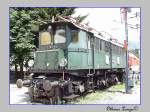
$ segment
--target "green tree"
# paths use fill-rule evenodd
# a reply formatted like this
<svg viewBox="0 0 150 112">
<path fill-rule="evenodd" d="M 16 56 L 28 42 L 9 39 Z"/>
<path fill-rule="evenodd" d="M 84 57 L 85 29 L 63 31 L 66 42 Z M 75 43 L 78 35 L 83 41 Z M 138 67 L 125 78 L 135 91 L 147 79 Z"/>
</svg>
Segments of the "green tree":
<svg viewBox="0 0 150 112">
<path fill-rule="evenodd" d="M 17 74 L 17 68 L 19 65 L 20 69 L 20 78 L 23 78 L 23 70 L 24 62 L 30 59 L 31 58 L 30 53 L 35 47 L 34 43 L 34 39 L 33 37 L 34 35 L 31 30 L 32 26 L 32 25 L 34 22 L 34 21 L 28 13 L 28 11 L 24 10 L 20 10 L 10 9 L 10 53 L 11 65 L 15 65 L 15 74 Z M 16 78 L 18 78 L 17 76 Z"/>
</svg>

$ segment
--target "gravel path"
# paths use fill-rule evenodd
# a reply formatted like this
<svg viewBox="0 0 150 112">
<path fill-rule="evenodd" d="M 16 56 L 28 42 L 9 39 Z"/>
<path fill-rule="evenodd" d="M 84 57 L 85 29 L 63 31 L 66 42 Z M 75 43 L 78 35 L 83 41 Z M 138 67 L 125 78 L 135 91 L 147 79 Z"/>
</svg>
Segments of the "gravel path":
<svg viewBox="0 0 150 112">
<path fill-rule="evenodd" d="M 30 101 L 29 95 L 27 94 L 28 90 L 28 88 L 27 87 L 17 88 L 16 84 L 10 84 L 10 104 L 31 104 Z"/>
</svg>

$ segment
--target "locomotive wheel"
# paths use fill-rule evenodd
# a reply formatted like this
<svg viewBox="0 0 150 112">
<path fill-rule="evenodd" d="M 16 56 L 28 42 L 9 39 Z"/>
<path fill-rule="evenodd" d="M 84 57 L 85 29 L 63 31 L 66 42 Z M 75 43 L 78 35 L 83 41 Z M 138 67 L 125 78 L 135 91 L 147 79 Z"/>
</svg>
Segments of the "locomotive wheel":
<svg viewBox="0 0 150 112">
<path fill-rule="evenodd" d="M 18 88 L 22 88 L 23 86 L 23 81 L 20 79 L 19 78 L 16 82 L 16 84 Z"/>
</svg>

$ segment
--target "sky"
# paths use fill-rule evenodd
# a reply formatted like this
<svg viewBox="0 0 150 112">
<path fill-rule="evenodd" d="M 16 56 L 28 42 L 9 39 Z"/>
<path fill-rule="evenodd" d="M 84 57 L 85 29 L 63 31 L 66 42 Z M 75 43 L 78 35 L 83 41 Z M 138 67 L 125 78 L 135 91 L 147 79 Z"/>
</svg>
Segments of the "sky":
<svg viewBox="0 0 150 112">
<path fill-rule="evenodd" d="M 120 8 L 78 8 L 75 10 L 75 14 L 71 15 L 74 17 L 80 15 L 87 15 L 88 13 L 88 17 L 82 22 L 85 23 L 89 22 L 89 26 L 97 30 L 102 32 L 107 35 L 107 34 L 103 32 L 105 32 L 109 33 L 112 37 L 117 39 L 119 42 L 123 43 L 126 38 L 125 33 L 125 26 L 121 19 L 122 17 L 120 13 Z M 140 38 L 140 30 L 135 29 L 128 27 L 128 38 L 130 46 L 131 47 L 135 47 L 139 48 Z M 140 12 L 140 8 L 132 8 L 130 13 L 128 13 L 128 24 L 130 24 L 134 26 L 137 24 L 140 24 L 140 17 L 136 18 L 134 17 L 136 12 Z"/>
</svg>

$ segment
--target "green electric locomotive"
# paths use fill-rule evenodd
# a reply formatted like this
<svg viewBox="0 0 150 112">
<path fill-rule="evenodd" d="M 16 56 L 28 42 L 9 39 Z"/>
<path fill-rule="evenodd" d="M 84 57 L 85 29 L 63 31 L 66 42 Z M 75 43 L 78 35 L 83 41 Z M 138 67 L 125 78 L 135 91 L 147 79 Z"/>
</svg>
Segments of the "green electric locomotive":
<svg viewBox="0 0 150 112">
<path fill-rule="evenodd" d="M 123 81 L 123 75 L 125 72 L 126 62 L 125 51 L 122 45 L 117 42 L 113 42 L 112 38 L 106 39 L 101 33 L 97 33 L 93 31 L 93 29 L 85 25 L 80 24 L 73 19 L 69 17 L 60 17 L 55 18 L 55 20 L 48 24 L 40 26 L 39 31 L 39 35 L 38 42 L 39 40 L 39 45 L 37 49 L 34 53 L 34 61 L 29 61 L 30 71 L 32 75 L 32 79 L 25 81 L 18 80 L 17 83 L 18 87 L 22 87 L 20 85 L 28 83 L 29 85 L 29 95 L 33 101 L 38 100 L 44 102 L 48 102 L 51 104 L 57 104 L 63 100 L 69 100 L 77 97 L 85 93 L 98 89 L 102 89 L 110 86 L 119 82 Z"/>
</svg>

